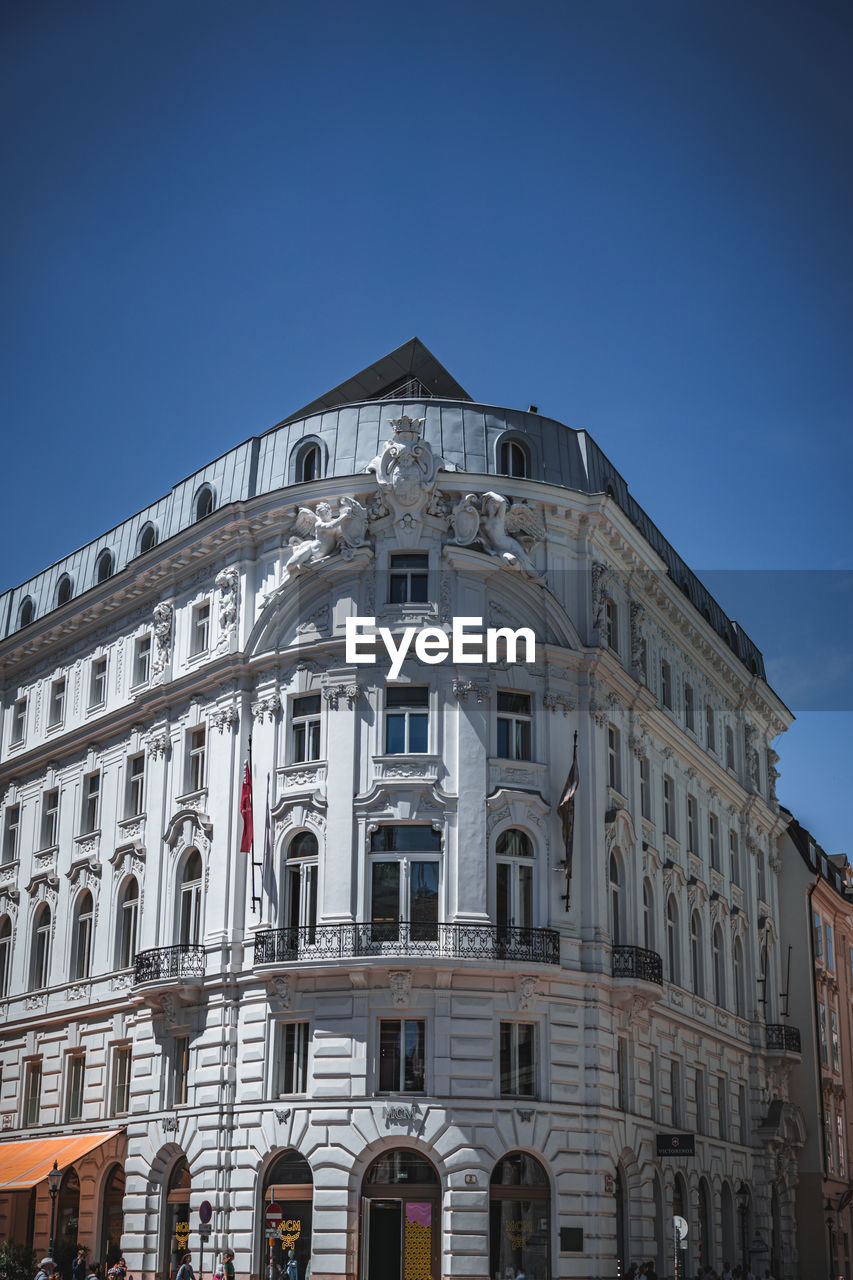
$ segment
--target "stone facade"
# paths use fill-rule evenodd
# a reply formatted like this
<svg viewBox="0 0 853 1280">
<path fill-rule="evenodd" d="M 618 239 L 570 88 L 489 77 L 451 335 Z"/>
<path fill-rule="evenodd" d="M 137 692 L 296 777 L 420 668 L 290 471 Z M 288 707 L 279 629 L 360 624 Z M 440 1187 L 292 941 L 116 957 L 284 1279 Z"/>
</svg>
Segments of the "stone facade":
<svg viewBox="0 0 853 1280">
<path fill-rule="evenodd" d="M 263 1208 L 271 1178 L 302 1277 L 309 1254 L 314 1280 L 408 1272 L 483 1280 L 520 1264 L 534 1277 L 611 1277 L 618 1259 L 657 1258 L 659 1274 L 672 1274 L 669 1222 L 675 1209 L 692 1222 L 687 1264 L 740 1257 L 742 1229 L 769 1242 L 777 1277 L 795 1277 L 794 1162 L 803 1126 L 786 1093 L 795 1040 L 782 1035 L 776 841 L 781 829 L 770 746 L 789 716 L 764 681 L 760 655 L 668 547 L 588 437 L 533 415 L 425 398 L 421 402 L 369 401 L 292 421 L 186 481 L 155 544 L 136 556 L 116 550 L 114 573 L 53 607 L 63 563 L 4 597 L 1 817 L 0 946 L 7 946 L 0 1020 L 2 1128 L 15 1138 L 119 1126 L 126 1132 L 123 1250 L 134 1276 L 154 1280 L 174 1272 L 176 1222 L 196 1254 L 200 1203 L 212 1204 L 211 1250 L 233 1246 L 240 1278 L 264 1268 Z M 345 663 L 345 620 L 370 616 L 398 639 L 404 627 L 449 629 L 454 616 L 536 631 L 536 662 L 451 665 L 408 658 L 393 685 L 382 650 L 373 666 Z M 251 735 L 256 858 L 260 862 L 268 787 L 274 883 L 241 852 L 240 786 Z M 558 811 L 576 734 L 579 771 L 572 866 L 567 867 Z M 696 1158 L 657 1157 L 657 1134 L 696 1132 Z M 128 548 L 146 524 L 140 512 L 117 541 Z M 101 1226 L 95 1203 L 87 1242 L 98 1250 Z M 77 557 L 96 565 L 104 539 Z M 24 598 L 35 602 L 33 623 L 18 616 Z"/>
</svg>

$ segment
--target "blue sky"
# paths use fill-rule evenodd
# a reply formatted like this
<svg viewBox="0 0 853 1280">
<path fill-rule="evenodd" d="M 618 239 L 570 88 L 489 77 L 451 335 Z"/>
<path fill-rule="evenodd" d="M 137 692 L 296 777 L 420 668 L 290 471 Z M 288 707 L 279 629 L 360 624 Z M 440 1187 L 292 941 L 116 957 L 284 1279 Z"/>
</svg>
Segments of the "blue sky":
<svg viewBox="0 0 853 1280">
<path fill-rule="evenodd" d="M 853 22 L 850 5 L 779 0 L 571 0 L 526 4 L 461 0 L 420 4 L 185 0 L 144 5 L 10 0 L 0 11 L 2 333 L 0 351 L 6 485 L 0 513 L 3 585 L 16 583 L 168 489 L 174 481 L 417 333 L 476 399 L 539 410 L 592 433 L 676 548 L 697 571 L 722 572 L 712 589 L 764 650 L 772 679 L 799 719 L 782 744 L 780 795 L 829 850 L 851 849 L 843 791 L 853 768 L 850 515 L 853 293 L 853 96 L 849 91 Z"/>
</svg>

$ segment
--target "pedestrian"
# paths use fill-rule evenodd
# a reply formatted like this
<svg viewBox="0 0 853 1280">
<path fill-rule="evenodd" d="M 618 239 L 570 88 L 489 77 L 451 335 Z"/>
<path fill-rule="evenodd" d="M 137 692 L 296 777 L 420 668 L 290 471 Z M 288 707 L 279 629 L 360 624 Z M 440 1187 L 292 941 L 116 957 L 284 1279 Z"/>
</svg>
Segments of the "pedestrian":
<svg viewBox="0 0 853 1280">
<path fill-rule="evenodd" d="M 734 1280 L 734 1279 L 730 1265 L 728 1261 L 725 1261 L 724 1264 L 722 1276 L 722 1280 Z"/>
<path fill-rule="evenodd" d="M 182 1255 L 182 1260 L 176 1276 L 175 1280 L 195 1280 L 194 1272 L 191 1263 L 191 1254 L 187 1252 Z"/>
<path fill-rule="evenodd" d="M 226 1249 L 223 1254 L 223 1270 L 224 1280 L 235 1280 L 234 1253 L 232 1249 Z"/>
<path fill-rule="evenodd" d="M 84 1246 L 79 1246 L 76 1256 L 72 1262 L 72 1280 L 86 1280 L 88 1269 L 86 1255 L 87 1251 Z"/>
<path fill-rule="evenodd" d="M 54 1280 L 56 1265 L 52 1257 L 44 1257 L 41 1262 L 39 1269 L 34 1280 Z"/>
<path fill-rule="evenodd" d="M 655 1264 L 653 1260 L 649 1260 L 646 1269 L 646 1280 L 658 1280 Z"/>
</svg>

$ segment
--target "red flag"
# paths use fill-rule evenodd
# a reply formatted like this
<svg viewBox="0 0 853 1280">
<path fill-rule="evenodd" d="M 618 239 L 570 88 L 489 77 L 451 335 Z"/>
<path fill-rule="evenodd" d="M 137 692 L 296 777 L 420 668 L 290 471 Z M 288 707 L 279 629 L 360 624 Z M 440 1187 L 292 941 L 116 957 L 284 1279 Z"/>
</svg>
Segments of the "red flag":
<svg viewBox="0 0 853 1280">
<path fill-rule="evenodd" d="M 245 764 L 245 771 L 240 800 L 240 810 L 243 823 L 243 830 L 240 848 L 240 852 L 248 853 L 252 850 L 253 836 L 253 820 L 252 783 L 249 769 L 248 760 Z"/>
</svg>

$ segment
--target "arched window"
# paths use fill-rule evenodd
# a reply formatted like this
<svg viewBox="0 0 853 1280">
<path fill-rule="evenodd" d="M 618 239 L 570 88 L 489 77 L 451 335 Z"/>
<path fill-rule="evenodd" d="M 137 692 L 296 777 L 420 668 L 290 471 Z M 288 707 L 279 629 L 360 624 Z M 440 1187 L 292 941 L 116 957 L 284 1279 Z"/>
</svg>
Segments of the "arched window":
<svg viewBox="0 0 853 1280">
<path fill-rule="evenodd" d="M 190 1216 L 191 1176 L 187 1161 L 184 1156 L 180 1156 L 172 1167 L 164 1188 L 165 1194 L 165 1204 L 162 1219 L 165 1219 L 165 1235 L 163 1239 L 163 1255 L 161 1259 L 161 1269 L 164 1276 L 175 1276 L 180 1265 L 181 1258 L 184 1251 L 178 1244 L 178 1223 L 188 1223 Z"/>
<path fill-rule="evenodd" d="M 198 851 L 193 849 L 189 854 L 184 864 L 180 887 L 180 934 L 179 941 L 181 945 L 195 947 L 199 945 L 201 934 L 202 883 L 203 867 L 201 856 Z"/>
<path fill-rule="evenodd" d="M 75 906 L 72 939 L 72 977 L 78 980 L 88 978 L 91 971 L 91 958 L 94 914 L 92 894 L 88 889 L 78 896 Z"/>
<path fill-rule="evenodd" d="M 303 442 L 297 446 L 294 471 L 294 479 L 296 483 L 306 483 L 321 477 L 323 473 L 322 464 L 322 454 L 320 444 L 311 440 Z"/>
<path fill-rule="evenodd" d="M 211 514 L 214 508 L 213 492 L 209 485 L 203 485 L 197 492 L 194 503 L 194 517 L 195 521 L 199 521 L 205 518 Z"/>
<path fill-rule="evenodd" d="M 735 937 L 733 949 L 733 970 L 735 1005 L 735 1011 L 738 1017 L 746 1017 L 745 987 L 744 980 L 744 966 L 743 949 L 740 937 Z"/>
<path fill-rule="evenodd" d="M 63 573 L 58 582 L 56 592 L 56 608 L 66 603 L 71 599 L 72 591 L 72 584 L 70 576 L 66 573 Z"/>
<path fill-rule="evenodd" d="M 291 932 L 290 945 L 298 949 L 301 944 L 311 944 L 315 943 L 318 893 L 318 839 L 312 832 L 302 830 L 295 834 L 288 845 L 287 856 L 285 894 L 285 918 Z"/>
<path fill-rule="evenodd" d="M 440 1226 L 440 1184 L 434 1168 L 428 1160 L 411 1150 L 396 1149 L 379 1156 L 368 1169 L 362 1182 L 362 1231 L 367 1244 L 363 1276 L 396 1280 L 405 1276 L 435 1276 L 439 1274 Z"/>
<path fill-rule="evenodd" d="M 529 1277 L 551 1275 L 550 1245 L 550 1191 L 546 1173 L 539 1161 L 524 1153 L 515 1152 L 505 1156 L 496 1166 L 490 1179 L 490 1275 L 503 1277 L 522 1273 Z"/>
<path fill-rule="evenodd" d="M 60 1187 L 56 1203 L 56 1238 L 72 1255 L 75 1251 L 77 1246 L 80 1205 L 80 1183 L 78 1174 L 73 1166 L 65 1171 Z"/>
<path fill-rule="evenodd" d="M 623 931 L 622 924 L 621 885 L 620 866 L 615 850 L 610 855 L 609 869 L 610 921 L 612 942 L 615 947 L 621 945 Z"/>
<path fill-rule="evenodd" d="M 95 583 L 98 584 L 102 583 L 111 577 L 113 573 L 113 559 L 110 551 L 105 549 L 101 552 L 96 561 L 95 574 Z"/>
<path fill-rule="evenodd" d="M 700 996 L 704 995 L 703 937 L 702 924 L 698 911 L 693 911 L 691 918 L 691 961 L 692 983 L 694 992 Z"/>
<path fill-rule="evenodd" d="M 643 884 L 643 921 L 644 947 L 648 950 L 655 950 L 656 934 L 654 916 L 654 892 L 650 882 L 647 878 Z"/>
<path fill-rule="evenodd" d="M 138 554 L 143 554 L 150 551 L 155 547 L 157 539 L 156 531 L 152 523 L 148 522 L 143 526 L 139 539 L 138 548 Z"/>
<path fill-rule="evenodd" d="M 714 928 L 712 944 L 713 952 L 714 984 L 715 1004 L 720 1007 L 725 1007 L 726 1003 L 725 976 L 725 967 L 722 931 L 718 923 Z"/>
<path fill-rule="evenodd" d="M 496 925 L 504 932 L 503 937 L 508 937 L 506 932 L 513 928 L 530 929 L 533 924 L 534 868 L 534 848 L 530 837 L 521 829 L 511 828 L 501 832 L 496 839 Z"/>
<path fill-rule="evenodd" d="M 526 478 L 529 474 L 529 456 L 526 448 L 519 440 L 510 438 L 501 442 L 499 453 L 499 472 L 503 475 L 518 478 Z"/>
<path fill-rule="evenodd" d="M 122 969 L 128 968 L 134 963 L 137 945 L 139 894 L 139 886 L 135 877 L 130 877 L 126 882 L 120 894 L 117 942 L 117 968 Z"/>
<path fill-rule="evenodd" d="M 8 992 L 11 961 L 11 954 L 12 934 L 11 921 L 8 916 L 3 916 L 0 920 L 0 999 L 4 999 Z"/>
<path fill-rule="evenodd" d="M 18 624 L 19 628 L 25 627 L 31 624 L 34 619 L 34 605 L 31 597 L 27 596 L 22 602 L 19 609 Z"/>
<path fill-rule="evenodd" d="M 48 985 L 50 956 L 51 918 L 50 907 L 45 903 L 41 903 L 34 916 L 30 975 L 30 990 L 38 990 Z"/>
<path fill-rule="evenodd" d="M 679 942 L 678 931 L 678 906 L 675 898 L 672 894 L 667 901 L 666 917 L 668 974 L 670 982 L 680 986 Z"/>
<path fill-rule="evenodd" d="M 125 1172 L 121 1165 L 115 1164 L 110 1172 L 104 1186 L 101 1246 L 98 1257 L 104 1260 L 105 1269 L 112 1267 L 121 1256 L 121 1239 L 124 1227 L 123 1210 L 123 1200 L 125 1188 Z"/>
<path fill-rule="evenodd" d="M 290 1234 L 279 1232 L 272 1244 L 272 1261 L 275 1275 L 285 1275 L 288 1250 L 292 1249 L 296 1276 L 304 1278 L 311 1255 L 313 1183 L 312 1172 L 307 1160 L 295 1150 L 286 1150 L 279 1155 L 269 1167 L 263 1182 L 263 1194 L 264 1212 L 267 1205 L 277 1203 L 282 1207 L 282 1224 L 291 1224 Z M 261 1276 L 266 1275 L 270 1258 L 269 1241 L 261 1237 L 259 1260 L 256 1273 Z"/>
</svg>

